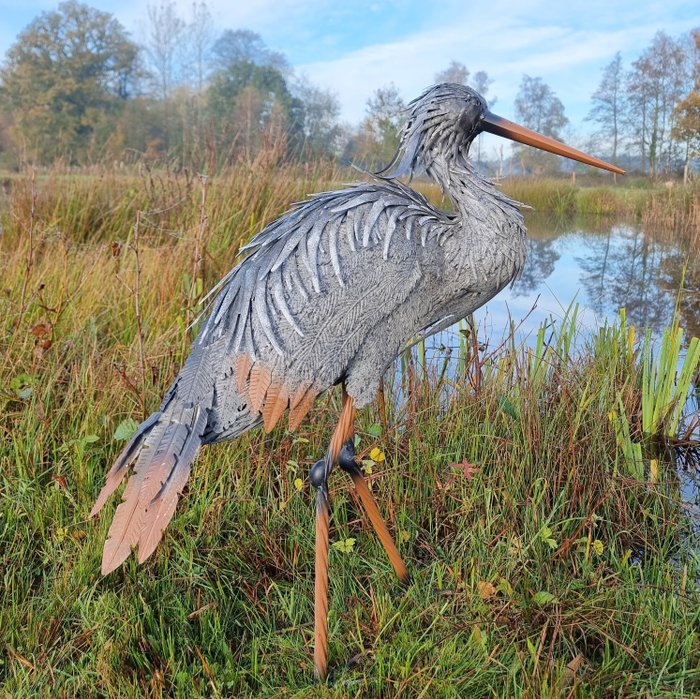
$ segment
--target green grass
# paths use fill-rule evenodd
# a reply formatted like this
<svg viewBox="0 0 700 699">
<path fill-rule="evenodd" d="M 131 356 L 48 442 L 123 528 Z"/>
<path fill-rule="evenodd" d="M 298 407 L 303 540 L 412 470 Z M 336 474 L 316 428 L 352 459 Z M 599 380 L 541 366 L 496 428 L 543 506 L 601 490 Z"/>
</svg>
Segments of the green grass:
<svg viewBox="0 0 700 699">
<path fill-rule="evenodd" d="M 590 176 L 578 177 L 577 184 L 563 178 L 513 177 L 503 179 L 499 184 L 504 193 L 529 207 L 536 213 L 546 216 L 550 226 L 554 223 L 570 225 L 581 217 L 589 227 L 600 221 L 608 222 L 612 218 L 641 225 L 648 230 L 653 230 L 658 238 L 664 237 L 693 246 L 700 244 L 700 188 L 696 182 L 686 185 L 675 183 L 671 186 L 645 178 L 620 177 L 617 183 L 602 184 L 599 177 Z M 438 186 L 426 180 L 414 182 L 415 188 L 444 208 L 450 208 L 450 202 L 441 193 Z"/>
<path fill-rule="evenodd" d="M 143 567 L 131 561 L 106 579 L 98 574 L 101 551 L 114 504 L 95 523 L 86 519 L 107 469 L 120 447 L 113 433 L 128 416 L 137 420 L 156 407 L 188 348 L 185 328 L 196 312 L 196 300 L 231 263 L 240 241 L 304 193 L 331 187 L 338 176 L 331 171 L 292 169 L 243 173 L 210 182 L 207 190 L 183 176 L 162 175 L 159 186 L 127 177 L 20 180 L 4 215 L 0 254 L 0 567 L 3 589 L 0 611 L 0 696 L 365 697 L 678 697 L 700 695 L 700 561 L 691 523 L 680 505 L 675 468 L 642 451 L 642 355 L 624 319 L 585 341 L 577 338 L 574 308 L 558 328 L 544 327 L 533 350 L 509 341 L 487 356 L 470 342 L 462 343 L 459 376 L 444 376 L 440 362 L 425 369 L 406 357 L 403 386 L 387 386 L 387 415 L 372 406 L 358 415 L 359 448 L 364 459 L 376 447 L 386 455 L 372 464 L 371 485 L 414 578 L 401 590 L 342 472 L 332 474 L 331 542 L 356 542 L 331 549 L 330 659 L 333 687 L 312 684 L 313 498 L 305 475 L 324 450 L 339 410 L 339 395 L 324 396 L 298 434 L 253 432 L 236 441 L 203 450 L 163 543 Z M 395 404 L 388 394 L 401 388 L 404 400 Z M 465 461 L 479 470 L 452 466 Z"/>
<path fill-rule="evenodd" d="M 670 186 L 648 180 L 620 178 L 617 185 L 601 185 L 598 181 L 588 182 L 582 177 L 578 187 L 565 179 L 515 177 L 503 180 L 502 187 L 504 192 L 518 201 L 526 203 L 536 211 L 561 217 L 586 216 L 613 216 L 636 220 L 648 227 L 663 231 L 667 230 L 690 239 L 692 243 L 697 243 L 700 220 L 700 189 L 697 184 L 685 185 L 674 183 Z"/>
</svg>

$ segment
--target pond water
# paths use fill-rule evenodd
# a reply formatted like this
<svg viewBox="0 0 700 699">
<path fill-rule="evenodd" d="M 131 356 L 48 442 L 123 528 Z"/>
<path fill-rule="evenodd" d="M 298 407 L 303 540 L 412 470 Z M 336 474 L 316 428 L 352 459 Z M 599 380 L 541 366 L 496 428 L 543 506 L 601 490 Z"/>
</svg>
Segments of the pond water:
<svg viewBox="0 0 700 699">
<path fill-rule="evenodd" d="M 608 220 L 586 219 L 566 223 L 532 215 L 526 219 L 528 234 L 528 255 L 522 275 L 474 314 L 479 340 L 492 348 L 499 345 L 513 325 L 517 341 L 534 346 L 541 323 L 558 323 L 575 303 L 577 307 L 578 340 L 596 332 L 606 322 L 618 323 L 621 307 L 625 308 L 628 323 L 635 325 L 638 338 L 648 329 L 657 340 L 671 321 L 681 287 L 683 291 L 679 314 L 686 341 L 693 336 L 700 336 L 700 262 L 694 254 L 672 240 L 672 235 L 653 235 L 629 223 L 612 223 Z M 429 339 L 427 346 L 435 359 L 446 346 L 456 350 L 459 344 L 459 325 Z"/>
<path fill-rule="evenodd" d="M 533 346 L 537 338 L 537 330 L 543 322 L 561 322 L 572 303 L 578 304 L 579 339 L 595 331 L 607 321 L 618 322 L 621 307 L 625 307 L 628 322 L 635 325 L 639 337 L 647 327 L 657 339 L 671 320 L 682 283 L 684 288 L 679 317 L 687 338 L 700 335 L 700 267 L 692 252 L 673 242 L 670 234 L 655 234 L 633 225 L 596 220 L 587 220 L 563 223 L 531 215 L 527 220 L 529 240 L 529 254 L 522 276 L 474 314 L 479 341 L 495 349 L 507 335 L 512 322 L 517 340 Z M 697 471 L 679 468 L 683 498 L 695 520 L 700 522 L 700 477 Z M 459 328 L 453 328 L 430 339 L 427 344 L 428 355 L 435 359 L 445 356 L 444 347 L 456 350 L 459 345 Z M 698 410 L 697 387 L 687 403 L 686 413 L 693 413 Z"/>
<path fill-rule="evenodd" d="M 562 318 L 567 308 L 574 302 L 579 304 L 579 325 L 582 332 L 593 332 L 605 322 L 618 320 L 621 306 L 625 308 L 628 319 L 640 332 L 647 327 L 658 337 L 671 320 L 689 253 L 680 246 L 628 224 L 613 224 L 592 220 L 566 224 L 531 216 L 528 221 L 528 257 L 522 276 L 476 314 L 484 331 L 500 335 L 510 318 L 517 323 L 524 319 L 519 332 L 525 340 L 532 336 L 543 320 Z M 686 273 L 684 301 L 681 305 L 681 322 L 688 336 L 700 335 L 700 308 L 694 298 L 700 279 L 693 279 L 693 269 Z"/>
</svg>

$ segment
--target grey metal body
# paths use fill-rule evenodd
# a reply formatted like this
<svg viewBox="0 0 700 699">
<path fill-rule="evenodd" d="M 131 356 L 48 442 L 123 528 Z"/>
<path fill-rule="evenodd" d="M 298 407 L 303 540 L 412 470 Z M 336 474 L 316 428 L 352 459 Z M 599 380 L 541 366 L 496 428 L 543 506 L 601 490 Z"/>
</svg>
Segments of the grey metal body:
<svg viewBox="0 0 700 699">
<path fill-rule="evenodd" d="M 283 230 L 262 231 L 249 246 L 252 252 L 228 277 L 195 343 L 195 348 L 218 347 L 213 359 L 220 365 L 215 384 L 216 399 L 210 417 L 207 442 L 229 433 L 241 415 L 230 411 L 236 402 L 219 401 L 219 396 L 228 394 L 227 359 L 243 351 L 271 366 L 280 376 L 297 381 L 311 380 L 325 389 L 343 380 L 358 408 L 374 400 L 381 376 L 405 346 L 458 321 L 488 301 L 521 271 L 525 256 L 525 234 L 520 213 L 496 190 L 466 170 L 444 169 L 453 180 L 449 191 L 460 211 L 455 217 L 437 210 L 416 193 L 397 182 L 379 180 L 319 196 L 302 205 L 278 224 Z M 302 235 L 296 248 L 288 253 L 282 246 L 301 225 L 307 226 L 315 220 L 321 224 Z"/>
<path fill-rule="evenodd" d="M 466 157 L 474 134 L 464 130 L 486 106 L 476 93 L 458 85 L 439 85 L 414 102 L 392 170 L 384 176 L 337 191 L 316 195 L 267 227 L 244 249 L 246 256 L 220 283 L 185 366 L 161 405 L 160 411 L 146 421 L 111 471 L 96 511 L 132 464 L 136 469 L 124 495 L 122 521 L 118 510 L 105 551 L 103 570 L 113 570 L 138 542 L 141 560 L 151 553 L 172 513 L 200 444 L 234 438 L 263 420 L 236 378 L 237 363 L 243 356 L 262 367 L 289 395 L 311 383 L 318 394 L 342 380 L 358 408 L 372 402 L 383 373 L 404 347 L 461 319 L 491 299 L 521 271 L 526 255 L 525 229 L 519 207 L 473 170 Z M 394 177 L 412 174 L 420 165 L 454 202 L 454 213 L 439 210 Z"/>
</svg>

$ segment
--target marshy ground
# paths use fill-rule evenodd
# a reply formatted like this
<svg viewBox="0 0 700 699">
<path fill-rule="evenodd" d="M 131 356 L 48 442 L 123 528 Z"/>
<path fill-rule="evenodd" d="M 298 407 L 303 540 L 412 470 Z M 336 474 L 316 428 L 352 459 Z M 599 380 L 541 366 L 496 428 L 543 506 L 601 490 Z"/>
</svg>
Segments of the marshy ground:
<svg viewBox="0 0 700 699">
<path fill-rule="evenodd" d="M 162 545 L 142 568 L 132 561 L 105 579 L 98 573 L 101 550 L 110 518 L 86 519 L 106 471 L 136 423 L 156 407 L 187 352 L 201 296 L 232 266 L 238 246 L 293 202 L 348 178 L 321 165 L 281 169 L 264 162 L 209 181 L 162 172 L 21 176 L 4 188 L 0 245 L 0 555 L 0 693 L 7 696 L 456 697 L 679 697 L 700 695 L 700 564 L 697 517 L 682 501 L 677 467 L 664 449 L 650 448 L 647 432 L 662 433 L 675 418 L 682 393 L 667 384 L 676 367 L 674 349 L 646 354 L 643 331 L 623 314 L 581 338 L 573 307 L 561 322 L 523 345 L 509 335 L 485 348 L 469 333 L 462 336 L 455 369 L 414 350 L 385 388 L 384 401 L 359 414 L 358 448 L 372 487 L 414 578 L 406 590 L 399 587 L 344 474 L 332 474 L 330 633 L 331 687 L 313 687 L 311 654 L 314 510 L 307 469 L 323 452 L 339 409 L 339 395 L 324 396 L 298 433 L 254 431 L 238 440 L 203 450 Z M 517 199 L 543 207 L 549 195 L 569 216 L 585 205 L 601 215 L 666 220 L 672 235 L 694 239 L 699 208 L 697 190 L 571 188 L 566 183 L 506 184 Z"/>
</svg>

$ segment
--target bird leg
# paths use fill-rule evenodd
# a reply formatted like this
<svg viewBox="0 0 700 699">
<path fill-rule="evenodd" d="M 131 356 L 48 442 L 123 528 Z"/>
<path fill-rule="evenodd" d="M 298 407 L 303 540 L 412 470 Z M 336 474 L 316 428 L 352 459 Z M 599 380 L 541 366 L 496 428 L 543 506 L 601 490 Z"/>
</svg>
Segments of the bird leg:
<svg viewBox="0 0 700 699">
<path fill-rule="evenodd" d="M 314 615 L 314 672 L 317 680 L 323 680 L 327 677 L 328 653 L 327 626 L 328 622 L 328 575 L 329 523 L 328 477 L 333 466 L 337 462 L 342 446 L 352 436 L 355 410 L 352 400 L 343 387 L 343 404 L 338 424 L 335 429 L 327 452 L 324 457 L 313 465 L 310 472 L 310 482 L 316 489 L 316 531 L 315 564 Z"/>
<path fill-rule="evenodd" d="M 327 675 L 328 655 L 327 625 L 328 601 L 328 563 L 329 541 L 329 508 L 327 484 L 324 480 L 318 487 L 312 479 L 312 484 L 317 487 L 316 498 L 316 527 L 315 560 L 314 609 L 314 673 L 316 680 L 323 681 Z"/>
<path fill-rule="evenodd" d="M 343 446 L 338 458 L 339 467 L 351 476 L 356 490 L 363 504 L 378 537 L 397 575 L 402 583 L 409 583 L 409 573 L 399 553 L 392 537 L 379 511 L 376 501 L 369 488 L 362 472 L 355 459 L 354 441 L 350 438 Z"/>
<path fill-rule="evenodd" d="M 337 463 L 350 475 L 380 541 L 399 579 L 404 583 L 409 582 L 409 574 L 378 508 L 377 504 L 355 459 L 353 429 L 355 413 L 354 403 L 343 387 L 343 403 L 341 413 L 326 455 L 313 465 L 310 472 L 310 482 L 316 490 L 316 529 L 314 607 L 314 672 L 317 680 L 323 680 L 327 677 L 328 657 L 328 562 L 329 540 L 329 515 L 328 478 L 333 467 Z"/>
</svg>

